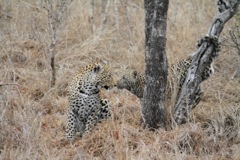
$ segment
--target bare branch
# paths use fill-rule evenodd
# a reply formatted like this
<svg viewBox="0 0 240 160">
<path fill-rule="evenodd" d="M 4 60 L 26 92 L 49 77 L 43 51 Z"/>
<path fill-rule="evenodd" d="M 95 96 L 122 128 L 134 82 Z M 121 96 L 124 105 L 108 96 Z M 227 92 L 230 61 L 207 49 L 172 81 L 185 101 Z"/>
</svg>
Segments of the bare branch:
<svg viewBox="0 0 240 160">
<path fill-rule="evenodd" d="M 119 31 L 119 18 L 118 5 L 118 0 L 114 0 L 114 9 L 116 22 L 116 26 Z"/>
<path fill-rule="evenodd" d="M 51 41 L 48 48 L 48 54 L 50 58 L 50 66 L 52 71 L 51 86 L 52 88 L 55 84 L 56 78 L 55 59 L 55 48 L 58 37 L 58 35 L 61 30 L 61 26 L 64 18 L 72 0 L 60 0 L 56 2 L 56 7 L 54 7 L 54 1 L 48 0 L 43 0 L 42 2 L 45 9 L 46 9 L 48 17 L 48 24 L 50 32 Z"/>
<path fill-rule="evenodd" d="M 123 6 L 125 11 L 124 14 L 125 12 L 125 16 L 127 19 L 128 28 L 130 36 L 131 38 L 132 33 L 130 24 L 130 20 L 128 12 L 127 3 L 127 1 L 123 0 L 121 0 Z"/>
<path fill-rule="evenodd" d="M 16 83 L 0 83 L 0 88 L 1 86 L 10 85 L 20 85 Z"/>
<path fill-rule="evenodd" d="M 94 16 L 94 0 L 90 0 L 89 3 L 90 10 L 89 11 L 89 20 L 92 26 L 92 31 L 94 34 L 96 27 L 95 28 Z"/>
<path fill-rule="evenodd" d="M 101 15 L 102 13 L 101 18 L 102 16 L 101 23 L 101 27 L 104 28 L 106 24 L 107 20 L 107 14 L 110 3 L 110 0 L 102 0 L 101 6 L 102 8 L 101 7 L 102 11 Z"/>
</svg>

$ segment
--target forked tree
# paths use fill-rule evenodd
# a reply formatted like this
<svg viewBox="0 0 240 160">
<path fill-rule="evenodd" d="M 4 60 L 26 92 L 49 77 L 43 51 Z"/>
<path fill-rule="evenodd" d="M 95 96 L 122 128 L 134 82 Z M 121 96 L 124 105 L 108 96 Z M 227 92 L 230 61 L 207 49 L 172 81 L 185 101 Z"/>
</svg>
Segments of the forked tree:
<svg viewBox="0 0 240 160">
<path fill-rule="evenodd" d="M 202 76 L 198 76 L 203 74 L 208 64 L 212 63 L 215 58 L 219 55 L 218 53 L 219 49 L 217 43 L 218 43 L 220 35 L 223 29 L 226 22 L 230 19 L 237 13 L 239 4 L 240 4 L 240 0 L 217 0 L 218 13 L 214 19 L 212 24 L 209 29 L 207 35 L 202 39 L 198 45 L 199 47 L 192 57 L 192 63 L 188 69 L 186 78 L 179 94 L 179 98 L 177 100 L 176 107 L 175 105 L 174 119 L 177 124 L 182 124 L 188 121 L 189 115 L 192 109 L 193 100 L 195 95 L 198 91 L 200 87 L 201 82 L 203 81 Z"/>
<path fill-rule="evenodd" d="M 165 94 L 167 83 L 167 60 L 165 47 L 166 45 L 166 30 L 167 22 L 168 0 L 144 0 L 145 10 L 145 24 L 146 46 L 145 57 L 146 67 L 145 76 L 146 76 L 143 100 L 142 108 L 142 112 L 145 126 L 156 129 L 164 126 L 165 117 L 164 112 L 164 106 Z M 217 2 L 218 12 L 206 36 L 202 40 L 196 53 L 192 57 L 192 62 L 187 72 L 183 85 L 180 90 L 176 104 L 173 118 L 177 125 L 187 122 L 190 113 L 193 108 L 194 98 L 199 91 L 201 82 L 204 80 L 201 76 L 206 69 L 218 55 L 219 50 L 218 45 L 219 36 L 223 29 L 226 22 L 236 14 L 240 1 L 240 0 L 218 0 Z"/>
</svg>

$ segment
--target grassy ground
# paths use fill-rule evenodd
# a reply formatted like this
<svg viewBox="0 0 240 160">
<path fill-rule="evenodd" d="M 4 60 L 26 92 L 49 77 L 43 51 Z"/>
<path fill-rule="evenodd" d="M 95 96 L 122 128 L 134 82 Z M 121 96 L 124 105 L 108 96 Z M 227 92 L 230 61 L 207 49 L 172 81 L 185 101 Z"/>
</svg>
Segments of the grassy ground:
<svg viewBox="0 0 240 160">
<path fill-rule="evenodd" d="M 96 30 L 94 34 L 88 18 L 89 12 L 88 1 L 73 1 L 58 38 L 56 45 L 57 82 L 54 88 L 50 88 L 50 74 L 49 58 L 47 51 L 50 40 L 46 11 L 36 6 L 41 4 L 32 0 L 21 1 L 9 0 L 2 0 L 0 4 L 0 43 L 0 84 L 5 84 L 0 87 L 0 159 L 142 159 L 240 159 L 240 118 L 239 114 L 240 106 L 240 78 L 235 74 L 240 65 L 240 58 L 232 48 L 227 46 L 223 48 L 214 66 L 216 73 L 202 85 L 205 92 L 202 101 L 192 113 L 192 122 L 169 131 L 161 130 L 154 132 L 142 129 L 139 125 L 140 113 L 139 107 L 140 103 L 137 97 L 125 90 L 114 89 L 110 91 L 101 93 L 103 97 L 107 97 L 110 101 L 114 115 L 113 119 L 98 125 L 92 134 L 83 139 L 79 139 L 72 145 L 66 142 L 65 135 L 67 101 L 66 94 L 66 89 L 71 76 L 81 67 L 97 58 L 108 60 L 113 68 L 130 66 L 144 72 L 144 16 L 143 1 L 132 0 L 124 6 L 121 0 L 118 5 L 119 13 L 119 29 L 116 24 L 113 2 L 109 5 L 106 25 L 102 28 L 101 21 L 101 11 L 100 4 L 96 4 L 94 14 Z M 195 51 L 196 40 L 207 33 L 208 28 L 216 12 L 214 1 L 202 0 L 176 0 L 170 1 L 168 21 L 167 50 L 169 62 L 173 63 L 184 58 Z M 232 19 L 226 26 L 222 35 L 222 41 L 237 19 Z"/>
</svg>

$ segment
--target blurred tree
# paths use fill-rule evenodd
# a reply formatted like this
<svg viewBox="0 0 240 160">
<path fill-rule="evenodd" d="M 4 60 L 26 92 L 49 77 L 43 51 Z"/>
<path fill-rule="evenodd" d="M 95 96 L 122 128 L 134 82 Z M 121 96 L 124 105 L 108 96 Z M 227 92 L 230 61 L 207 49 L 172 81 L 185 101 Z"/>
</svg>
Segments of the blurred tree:
<svg viewBox="0 0 240 160">
<path fill-rule="evenodd" d="M 144 0 L 145 12 L 145 30 L 146 42 L 145 40 L 146 47 L 145 56 L 146 68 L 145 72 L 146 78 L 144 92 L 142 108 L 143 120 L 144 126 L 153 129 L 162 128 L 166 126 L 164 121 L 165 117 L 164 112 L 164 106 L 165 92 L 167 84 L 167 77 L 168 73 L 167 71 L 168 65 L 166 53 L 166 37 L 167 19 L 167 15 L 169 0 Z"/>
</svg>

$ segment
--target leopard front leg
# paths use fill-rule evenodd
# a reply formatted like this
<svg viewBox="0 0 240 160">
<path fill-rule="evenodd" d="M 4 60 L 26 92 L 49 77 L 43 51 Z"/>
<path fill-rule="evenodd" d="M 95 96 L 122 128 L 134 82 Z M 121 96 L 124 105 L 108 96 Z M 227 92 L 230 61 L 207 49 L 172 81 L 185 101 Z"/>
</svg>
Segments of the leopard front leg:
<svg viewBox="0 0 240 160">
<path fill-rule="evenodd" d="M 109 101 L 106 99 L 101 99 L 100 104 L 101 102 L 101 107 L 98 113 L 97 112 L 98 122 L 100 122 L 105 119 L 109 119 L 107 118 L 111 117 L 112 113 L 111 115 L 111 111 L 109 107 Z"/>
<path fill-rule="evenodd" d="M 97 111 L 95 110 L 94 109 L 90 115 L 89 115 L 87 119 L 84 134 L 83 132 L 82 137 L 84 137 L 89 134 L 92 130 L 93 127 L 96 126 L 98 119 L 97 115 Z"/>
<path fill-rule="evenodd" d="M 67 114 L 67 123 L 66 134 L 66 138 L 71 142 L 73 142 L 75 138 L 76 129 L 75 125 L 76 127 L 76 116 L 72 109 L 70 107 Z"/>
<path fill-rule="evenodd" d="M 86 126 L 85 131 L 83 135 L 84 136 L 90 133 L 91 132 L 93 127 L 97 125 L 97 123 L 101 123 L 103 121 L 101 120 L 108 119 L 110 116 L 111 118 L 111 112 L 109 108 L 109 101 L 106 99 L 101 99 L 100 103 L 101 105 L 100 109 L 98 110 L 93 111 L 89 117 L 88 118 L 87 123 L 86 121 Z"/>
</svg>

